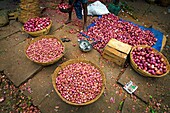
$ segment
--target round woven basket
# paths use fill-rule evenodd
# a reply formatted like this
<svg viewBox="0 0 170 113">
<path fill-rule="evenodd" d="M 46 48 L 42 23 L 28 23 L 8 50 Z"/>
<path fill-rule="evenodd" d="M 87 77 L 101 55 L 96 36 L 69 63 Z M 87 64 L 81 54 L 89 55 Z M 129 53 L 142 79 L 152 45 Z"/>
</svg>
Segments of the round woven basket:
<svg viewBox="0 0 170 113">
<path fill-rule="evenodd" d="M 141 75 L 148 77 L 153 77 L 157 78 L 162 77 L 168 74 L 170 69 L 170 66 L 168 61 L 166 57 L 160 52 L 153 48 L 153 51 L 157 54 L 161 55 L 164 60 L 164 61 L 166 64 L 167 72 L 161 75 L 153 75 L 139 68 L 135 62 L 134 61 L 132 57 L 132 54 L 133 50 L 137 48 L 138 47 L 147 48 L 145 47 L 149 47 L 151 46 L 143 45 L 139 45 L 141 46 L 137 46 L 133 47 L 130 53 L 130 63 L 133 69 Z"/>
<path fill-rule="evenodd" d="M 63 57 L 65 52 L 65 46 L 63 42 L 59 39 L 52 35 L 43 35 L 45 36 L 41 36 L 34 39 L 30 41 L 28 45 L 26 46 L 25 50 L 25 54 L 27 58 L 36 63 L 41 65 L 45 66 L 53 64 Z M 29 58 L 29 57 L 26 53 L 26 51 L 30 45 L 30 44 L 34 44 L 33 43 L 38 41 L 39 40 L 43 39 L 44 38 L 55 38 L 61 43 L 64 48 L 64 49 L 61 55 L 54 60 L 49 62 L 44 62 L 46 63 L 35 61 Z"/>
<path fill-rule="evenodd" d="M 70 60 L 69 60 L 65 62 L 56 68 L 56 69 L 52 75 L 52 83 L 54 88 L 56 92 L 63 101 L 71 105 L 81 106 L 90 104 L 94 102 L 99 99 L 102 94 L 104 91 L 106 83 L 106 79 L 104 74 L 99 67 L 90 61 L 83 59 L 72 59 Z M 59 92 L 56 86 L 56 78 L 58 75 L 59 71 L 68 65 L 75 63 L 79 63 L 80 62 L 90 63 L 91 65 L 97 67 L 100 72 L 102 76 L 103 81 L 102 88 L 100 93 L 97 97 L 92 100 L 85 103 L 78 104 L 76 103 L 71 102 L 62 97 L 62 96 Z"/>
<path fill-rule="evenodd" d="M 23 26 L 22 27 L 23 31 L 24 31 L 30 35 L 33 36 L 38 36 L 47 35 L 49 32 L 52 25 L 52 21 L 50 19 L 50 25 L 43 29 L 39 31 L 31 32 L 25 30 Z"/>
</svg>

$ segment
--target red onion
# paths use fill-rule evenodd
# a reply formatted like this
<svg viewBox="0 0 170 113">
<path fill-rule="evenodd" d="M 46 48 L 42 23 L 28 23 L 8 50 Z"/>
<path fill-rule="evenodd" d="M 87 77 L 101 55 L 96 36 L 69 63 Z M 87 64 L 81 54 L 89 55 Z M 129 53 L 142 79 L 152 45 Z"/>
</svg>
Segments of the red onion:
<svg viewBox="0 0 170 113">
<path fill-rule="evenodd" d="M 166 62 L 165 64 L 163 57 L 159 54 L 154 52 L 153 48 L 149 47 L 144 48 L 140 47 L 135 48 L 132 52 L 132 58 L 133 60 L 139 68 L 153 75 L 161 75 L 167 72 Z"/>
<path fill-rule="evenodd" d="M 137 26 L 136 26 L 129 22 L 121 21 L 120 20 L 118 17 L 113 14 L 106 14 L 108 15 L 103 15 L 101 18 L 94 20 L 95 24 L 95 26 L 89 28 L 87 32 L 82 32 L 86 35 L 89 36 L 88 40 L 93 40 L 96 42 L 93 46 L 96 50 L 100 51 L 104 48 L 111 38 L 114 38 L 124 43 L 126 43 L 133 46 L 140 45 L 147 45 L 151 46 L 154 45 L 157 40 L 154 36 L 154 34 L 148 30 L 143 30 Z M 80 35 L 77 37 L 82 38 L 84 38 Z"/>
<path fill-rule="evenodd" d="M 62 3 L 58 5 L 58 8 L 63 9 L 67 9 L 71 6 L 67 3 Z"/>
<path fill-rule="evenodd" d="M 60 57 L 60 56 L 63 52 L 64 48 L 62 44 L 60 44 L 62 43 L 57 40 L 59 39 L 53 38 L 42 38 L 42 39 L 35 42 L 29 45 L 29 46 L 26 51 L 26 53 L 30 59 L 32 59 L 34 61 L 40 62 L 44 63 L 52 61 L 59 57 Z"/>
<path fill-rule="evenodd" d="M 100 72 L 97 68 L 90 64 L 89 63 L 79 62 L 80 63 L 76 63 L 70 64 L 65 67 L 61 70 L 60 70 L 56 79 L 56 86 L 59 92 L 62 96 L 62 97 L 71 102 L 79 104 L 87 102 L 94 99 L 95 98 L 100 94 L 102 87 L 103 82 L 101 73 Z"/>
<path fill-rule="evenodd" d="M 50 18 L 46 17 L 42 18 L 36 17 L 38 18 L 33 18 L 27 21 L 24 25 L 24 30 L 29 31 L 27 32 L 32 32 L 39 31 L 46 28 L 46 27 L 50 25 Z"/>
</svg>

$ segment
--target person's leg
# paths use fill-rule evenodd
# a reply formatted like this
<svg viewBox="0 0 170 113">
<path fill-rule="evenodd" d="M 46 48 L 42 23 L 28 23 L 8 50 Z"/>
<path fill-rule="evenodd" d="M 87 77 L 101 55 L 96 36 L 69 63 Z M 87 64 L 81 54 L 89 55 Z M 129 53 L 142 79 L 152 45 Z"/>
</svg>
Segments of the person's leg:
<svg viewBox="0 0 170 113">
<path fill-rule="evenodd" d="M 70 23 L 72 19 L 72 14 L 73 8 L 69 11 L 68 15 L 69 14 L 68 20 L 64 23 L 66 24 Z M 70 0 L 69 1 L 69 5 L 72 5 L 72 2 L 74 1 Z"/>
<path fill-rule="evenodd" d="M 83 30 L 86 31 L 87 23 L 87 3 L 82 3 L 84 15 L 84 21 Z"/>
</svg>

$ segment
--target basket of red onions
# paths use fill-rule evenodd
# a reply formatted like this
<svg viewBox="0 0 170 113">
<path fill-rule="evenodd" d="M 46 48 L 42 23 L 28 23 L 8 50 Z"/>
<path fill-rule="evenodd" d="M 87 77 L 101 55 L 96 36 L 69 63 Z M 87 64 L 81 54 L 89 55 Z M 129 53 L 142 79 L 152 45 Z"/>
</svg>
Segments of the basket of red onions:
<svg viewBox="0 0 170 113">
<path fill-rule="evenodd" d="M 64 13 L 68 13 L 71 9 L 69 4 L 67 3 L 60 3 L 58 6 L 59 10 Z"/>
<path fill-rule="evenodd" d="M 131 50 L 130 57 L 130 63 L 134 70 L 138 72 L 140 74 L 144 76 L 151 77 L 162 77 L 168 74 L 169 72 L 170 66 L 168 61 L 164 55 L 155 49 L 149 46 L 143 45 L 139 45 L 141 46 L 136 46 Z"/>
<path fill-rule="evenodd" d="M 65 62 L 59 66 L 57 67 L 52 76 L 52 80 L 53 86 L 56 92 L 63 101 L 71 105 L 75 105 L 79 106 L 86 105 L 90 104 L 94 102 L 98 99 L 99 99 L 103 92 L 104 92 L 106 81 L 104 73 L 100 70 L 100 68 L 93 63 L 89 61 L 82 59 L 72 59 L 70 60 Z"/>
<path fill-rule="evenodd" d="M 24 25 L 22 28 L 24 31 L 32 36 L 39 36 L 48 34 L 52 25 L 52 22 L 49 17 L 45 17 L 41 18 L 40 17 L 36 17 L 36 18 L 29 19 Z"/>
<path fill-rule="evenodd" d="M 54 36 L 52 35 L 43 35 L 45 36 L 41 36 L 34 39 L 30 41 L 30 43 L 26 46 L 25 50 L 25 54 L 27 57 L 27 58 L 36 63 L 46 66 L 52 64 L 56 62 L 63 56 L 65 51 L 65 47 L 62 41 Z"/>
</svg>

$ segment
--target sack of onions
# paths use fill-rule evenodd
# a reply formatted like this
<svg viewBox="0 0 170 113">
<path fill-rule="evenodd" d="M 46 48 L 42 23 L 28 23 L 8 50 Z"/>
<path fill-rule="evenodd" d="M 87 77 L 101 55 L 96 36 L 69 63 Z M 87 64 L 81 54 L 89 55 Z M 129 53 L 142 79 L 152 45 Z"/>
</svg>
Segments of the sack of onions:
<svg viewBox="0 0 170 113">
<path fill-rule="evenodd" d="M 153 77 L 162 77 L 168 74 L 169 72 L 170 66 L 168 61 L 164 55 L 155 49 L 149 46 L 143 45 L 139 46 L 132 47 L 134 48 L 131 50 L 130 57 L 130 63 L 131 65 L 134 69 L 135 70 L 140 74 L 144 76 Z"/>
<path fill-rule="evenodd" d="M 50 30 L 52 23 L 52 22 L 49 17 L 45 17 L 41 18 L 40 17 L 36 17 L 36 18 L 29 19 L 24 25 L 22 28 L 24 31 L 32 36 L 39 36 L 48 34 Z"/>
<path fill-rule="evenodd" d="M 67 3 L 60 3 L 58 6 L 59 10 L 64 13 L 68 13 L 71 9 L 70 10 L 70 5 Z"/>
<path fill-rule="evenodd" d="M 52 76 L 52 80 L 53 86 L 55 90 L 61 99 L 65 102 L 72 105 L 78 105 L 76 106 L 86 105 L 90 104 L 96 101 L 102 94 L 104 90 L 105 86 L 105 82 L 106 82 L 103 72 L 100 70 L 101 69 L 91 62 L 83 59 L 73 59 L 68 61 L 67 61 L 62 64 L 58 67 L 57 67 Z"/>
<path fill-rule="evenodd" d="M 56 62 L 64 55 L 65 47 L 62 41 L 58 39 L 54 36 L 50 35 L 45 35 L 47 36 L 41 36 L 32 40 L 26 47 L 25 50 L 25 54 L 27 57 L 29 59 L 34 62 L 45 66 L 48 65 L 52 64 Z"/>
</svg>

